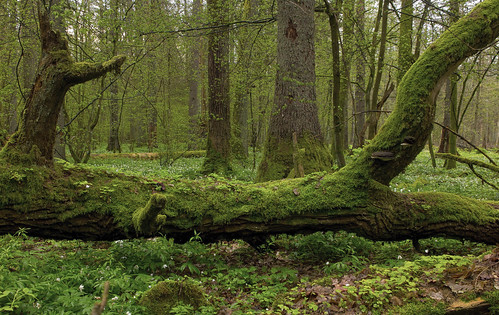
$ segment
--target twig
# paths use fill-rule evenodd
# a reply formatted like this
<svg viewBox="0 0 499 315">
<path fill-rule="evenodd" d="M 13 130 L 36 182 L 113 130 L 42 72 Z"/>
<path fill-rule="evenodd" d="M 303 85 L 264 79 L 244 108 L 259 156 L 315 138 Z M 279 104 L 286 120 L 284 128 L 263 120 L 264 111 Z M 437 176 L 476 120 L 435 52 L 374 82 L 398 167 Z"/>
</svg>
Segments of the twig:
<svg viewBox="0 0 499 315">
<path fill-rule="evenodd" d="M 92 310 L 91 315 L 101 315 L 107 303 L 108 296 L 109 290 L 109 281 L 106 281 L 104 285 L 104 291 L 100 302 L 95 303 L 95 304 Z"/>
<path fill-rule="evenodd" d="M 459 134 L 448 127 L 445 126 L 435 121 L 434 122 L 434 123 L 447 130 L 454 134 L 463 140 L 471 146 L 478 151 L 488 159 L 493 165 L 497 166 L 497 165 L 492 158 L 491 158 L 484 152 L 480 149 L 465 138 Z"/>
<path fill-rule="evenodd" d="M 493 184 L 488 182 L 488 181 L 484 179 L 481 175 L 476 172 L 473 166 L 473 164 L 468 164 L 469 167 L 476 176 L 484 182 L 490 186 L 497 190 L 499 190 L 499 188 Z"/>
</svg>

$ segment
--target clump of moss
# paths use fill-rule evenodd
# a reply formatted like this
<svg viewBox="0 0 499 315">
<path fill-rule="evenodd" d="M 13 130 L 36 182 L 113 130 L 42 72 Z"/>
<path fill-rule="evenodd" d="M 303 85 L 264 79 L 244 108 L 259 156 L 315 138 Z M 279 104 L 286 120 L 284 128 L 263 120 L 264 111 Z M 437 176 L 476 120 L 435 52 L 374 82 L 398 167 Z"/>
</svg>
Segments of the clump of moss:
<svg viewBox="0 0 499 315">
<path fill-rule="evenodd" d="M 195 309 L 208 304 L 205 294 L 199 285 L 189 278 L 175 281 L 173 280 L 168 280 L 160 282 L 153 287 L 144 294 L 139 303 L 141 305 L 147 308 L 152 315 L 158 314 L 168 314 L 176 306 L 180 304 L 192 306 Z"/>
</svg>

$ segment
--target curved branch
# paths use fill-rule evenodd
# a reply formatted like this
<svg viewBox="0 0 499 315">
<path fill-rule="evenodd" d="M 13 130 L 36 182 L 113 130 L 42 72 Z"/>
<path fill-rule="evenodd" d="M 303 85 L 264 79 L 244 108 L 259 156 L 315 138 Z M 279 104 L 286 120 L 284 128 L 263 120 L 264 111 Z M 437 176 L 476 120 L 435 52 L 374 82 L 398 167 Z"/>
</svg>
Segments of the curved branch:
<svg viewBox="0 0 499 315">
<path fill-rule="evenodd" d="M 423 148 L 431 131 L 435 113 L 435 100 L 441 86 L 447 76 L 451 73 L 468 57 L 478 52 L 489 45 L 499 34 L 499 0 L 486 0 L 480 4 L 468 15 L 458 21 L 440 36 L 438 40 L 432 44 L 412 66 L 404 76 L 397 91 L 397 97 L 395 109 L 372 142 L 367 146 L 355 161 L 344 168 L 344 172 L 350 172 L 360 168 L 365 170 L 368 176 L 382 183 L 387 184 L 410 164 Z M 395 158 L 389 161 L 382 161 L 371 159 L 371 155 L 377 151 L 392 152 Z M 413 143 L 409 146 L 401 145 L 407 137 L 411 138 Z"/>
<path fill-rule="evenodd" d="M 448 153 L 437 153 L 436 156 L 440 158 L 454 160 L 464 164 L 468 164 L 479 166 L 493 171 L 497 173 L 499 173 L 499 166 L 485 163 L 481 161 L 466 158 Z"/>
</svg>

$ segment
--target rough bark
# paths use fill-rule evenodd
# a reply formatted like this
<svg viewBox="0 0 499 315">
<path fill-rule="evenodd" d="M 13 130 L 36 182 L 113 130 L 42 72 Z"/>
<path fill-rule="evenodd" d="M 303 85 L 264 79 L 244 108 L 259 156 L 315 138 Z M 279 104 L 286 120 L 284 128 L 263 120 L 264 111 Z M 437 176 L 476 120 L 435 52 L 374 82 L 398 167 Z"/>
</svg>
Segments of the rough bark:
<svg viewBox="0 0 499 315">
<path fill-rule="evenodd" d="M 395 110 L 372 142 L 362 151 L 357 159 L 336 173 L 315 173 L 302 178 L 254 184 L 226 181 L 217 176 L 195 181 L 174 178 L 153 182 L 103 171 L 93 171 L 66 163 L 53 168 L 34 165 L 28 168 L 19 164 L 0 163 L 0 233 L 11 233 L 22 227 L 29 227 L 32 235 L 55 237 L 91 239 L 112 239 L 160 233 L 186 241 L 196 229 L 207 242 L 222 237 L 234 237 L 252 240 L 274 233 L 292 233 L 339 229 L 353 231 L 370 238 L 384 240 L 417 239 L 437 235 L 445 235 L 493 244 L 499 242 L 499 203 L 476 200 L 446 193 L 424 193 L 402 194 L 392 192 L 389 187 L 380 183 L 387 183 L 410 163 L 422 149 L 431 130 L 436 93 L 441 83 L 465 58 L 490 44 L 499 34 L 499 0 L 486 0 L 444 34 L 431 46 L 411 68 L 400 83 Z M 393 159 L 389 161 L 379 161 L 370 157 L 379 151 L 392 151 Z M 403 140 L 413 145 L 400 145 Z"/>
<path fill-rule="evenodd" d="M 316 99 L 315 83 L 316 79 L 315 70 L 314 21 L 314 0 L 293 1 L 278 0 L 277 29 L 277 58 L 278 66 L 274 98 L 274 106 L 271 115 L 269 129 L 262 160 L 258 168 L 257 181 L 264 181 L 295 176 L 293 165 L 293 132 L 297 134 L 299 148 L 305 150 L 304 167 L 305 173 L 328 169 L 331 165 L 331 159 L 323 143 L 323 138 L 320 127 Z"/>
<path fill-rule="evenodd" d="M 230 160 L 231 156 L 230 135 L 231 137 L 230 115 L 229 74 L 229 49 L 228 26 L 223 26 L 225 19 L 225 10 L 226 0 L 208 0 L 208 7 L 209 14 L 212 19 L 214 24 L 220 26 L 209 35 L 208 48 L 208 126 L 207 154 L 203 166 L 203 173 L 225 173 L 231 170 Z"/>
<path fill-rule="evenodd" d="M 117 70 L 125 60 L 125 56 L 117 56 L 108 61 L 101 63 L 90 63 L 74 62 L 69 53 L 67 42 L 62 37 L 60 33 L 52 30 L 47 12 L 42 6 L 39 10 L 39 16 L 42 50 L 42 55 L 39 65 L 39 70 L 21 116 L 20 128 L 11 138 L 0 154 L 13 161 L 24 160 L 31 163 L 51 165 L 53 160 L 53 151 L 56 134 L 56 125 L 66 92 L 72 86 L 98 77 L 112 70 Z"/>
</svg>

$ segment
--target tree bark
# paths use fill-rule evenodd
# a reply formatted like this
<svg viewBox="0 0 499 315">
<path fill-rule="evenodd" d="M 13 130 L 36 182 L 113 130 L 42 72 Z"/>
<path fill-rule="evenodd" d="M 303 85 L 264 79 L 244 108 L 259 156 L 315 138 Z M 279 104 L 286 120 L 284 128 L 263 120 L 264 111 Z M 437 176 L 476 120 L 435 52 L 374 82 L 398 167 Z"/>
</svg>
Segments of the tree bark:
<svg viewBox="0 0 499 315">
<path fill-rule="evenodd" d="M 27 99 L 23 110 L 19 129 L 11 138 L 0 154 L 9 160 L 14 161 L 18 160 L 41 165 L 52 165 L 57 122 L 66 92 L 72 86 L 98 77 L 112 70 L 118 70 L 125 60 L 125 56 L 117 56 L 108 61 L 101 63 L 92 63 L 74 62 L 69 53 L 67 42 L 62 37 L 60 33 L 52 30 L 48 15 L 44 7 L 39 7 L 39 16 L 42 50 L 42 55 L 39 66 L 39 71 L 36 77 L 35 82 Z"/>
<path fill-rule="evenodd" d="M 227 4 L 226 0 L 208 0 L 208 10 L 214 24 L 220 27 L 215 30 L 213 30 L 209 36 L 208 67 L 208 128 L 207 153 L 203 166 L 202 172 L 207 174 L 212 173 L 226 173 L 231 171 L 230 159 L 231 155 L 230 136 L 231 138 L 230 113 L 229 76 L 229 27 L 223 25 L 225 21 L 225 10 L 223 6 Z"/>
<path fill-rule="evenodd" d="M 261 182 L 269 180 L 295 177 L 293 163 L 293 132 L 297 134 L 299 148 L 305 150 L 304 165 L 305 173 L 321 170 L 325 170 L 331 168 L 331 158 L 324 145 L 319 122 L 316 100 L 315 80 L 314 11 L 314 0 L 301 1 L 293 0 L 278 0 L 277 29 L 277 60 L 278 64 L 274 98 L 274 106 L 271 114 L 270 123 L 262 160 L 259 166 L 256 180 Z"/>
</svg>

